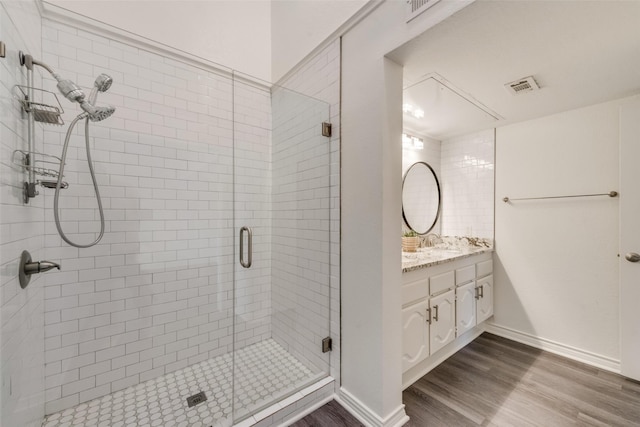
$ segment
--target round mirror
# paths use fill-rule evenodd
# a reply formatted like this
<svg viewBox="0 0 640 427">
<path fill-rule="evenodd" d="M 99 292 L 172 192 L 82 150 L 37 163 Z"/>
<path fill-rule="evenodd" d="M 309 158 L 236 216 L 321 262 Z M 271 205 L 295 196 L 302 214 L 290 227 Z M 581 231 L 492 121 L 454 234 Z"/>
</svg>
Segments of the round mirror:
<svg viewBox="0 0 640 427">
<path fill-rule="evenodd" d="M 420 234 L 426 234 L 433 229 L 437 221 L 440 211 L 441 198 L 439 182 L 435 173 L 429 164 L 422 162 L 417 162 L 410 166 L 403 178 L 402 198 L 403 216 L 406 225 L 412 230 Z"/>
</svg>

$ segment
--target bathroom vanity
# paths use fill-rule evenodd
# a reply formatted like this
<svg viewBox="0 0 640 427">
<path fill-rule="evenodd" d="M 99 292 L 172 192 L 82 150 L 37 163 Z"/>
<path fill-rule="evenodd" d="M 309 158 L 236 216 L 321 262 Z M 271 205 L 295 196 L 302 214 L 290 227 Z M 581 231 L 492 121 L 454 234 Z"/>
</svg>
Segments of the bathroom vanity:
<svg viewBox="0 0 640 427">
<path fill-rule="evenodd" d="M 402 308 L 402 327 L 403 347 L 402 352 L 403 374 L 403 388 L 407 387 L 447 358 L 476 338 L 484 330 L 483 322 L 493 315 L 493 271 L 492 248 L 486 247 L 450 248 L 424 248 L 415 253 L 403 253 Z"/>
</svg>

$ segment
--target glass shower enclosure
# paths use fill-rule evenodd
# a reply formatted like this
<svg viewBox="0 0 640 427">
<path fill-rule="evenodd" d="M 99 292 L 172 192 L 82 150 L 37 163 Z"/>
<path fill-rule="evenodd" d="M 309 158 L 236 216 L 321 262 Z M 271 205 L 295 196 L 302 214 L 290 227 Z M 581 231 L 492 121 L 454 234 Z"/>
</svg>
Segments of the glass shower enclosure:
<svg viewBox="0 0 640 427">
<path fill-rule="evenodd" d="M 50 218 L 51 195 L 43 191 L 47 254 L 62 263 L 63 272 L 48 277 L 44 314 L 50 354 L 69 354 L 94 361 L 101 372 L 86 370 L 86 386 L 97 385 L 88 394 L 63 382 L 81 368 L 51 356 L 45 380 L 51 385 L 46 398 L 47 425 L 56 426 L 63 420 L 82 423 L 88 407 L 111 423 L 117 416 L 137 423 L 161 413 L 165 422 L 187 422 L 191 425 L 230 426 L 244 420 L 329 375 L 331 353 L 323 352 L 323 340 L 330 335 L 330 138 L 322 135 L 323 124 L 331 118 L 328 103 L 227 70 L 214 70 L 122 45 L 130 61 L 114 71 L 104 67 L 115 76 L 111 90 L 100 97 L 103 103 L 115 105 L 117 114 L 91 128 L 92 152 L 105 208 L 106 230 L 103 240 L 90 249 L 72 250 L 59 240 Z M 70 184 L 60 198 L 61 225 L 75 241 L 91 240 L 96 228 L 96 215 L 79 136 L 74 136 L 64 179 Z M 60 152 L 60 138 L 66 129 L 46 129 L 46 140 L 37 144 L 38 151 L 55 154 Z M 111 404 L 130 401 L 141 407 L 116 415 Z M 51 40 L 50 47 L 64 51 L 61 40 Z M 43 81 L 44 87 L 55 87 L 55 82 Z"/>
<path fill-rule="evenodd" d="M 322 122 L 329 122 L 329 104 L 280 87 L 273 87 L 270 93 L 265 93 L 263 102 L 255 102 L 261 90 L 235 74 L 233 91 L 234 95 L 234 246 L 236 258 L 234 263 L 233 417 L 237 422 L 329 374 L 329 353 L 322 352 L 322 340 L 329 336 L 330 267 L 329 224 L 330 169 L 329 138 L 322 135 Z M 252 120 L 243 113 L 253 108 Z M 264 112 L 256 118 L 256 108 Z M 244 100 L 252 100 L 251 105 L 244 104 Z"/>
</svg>

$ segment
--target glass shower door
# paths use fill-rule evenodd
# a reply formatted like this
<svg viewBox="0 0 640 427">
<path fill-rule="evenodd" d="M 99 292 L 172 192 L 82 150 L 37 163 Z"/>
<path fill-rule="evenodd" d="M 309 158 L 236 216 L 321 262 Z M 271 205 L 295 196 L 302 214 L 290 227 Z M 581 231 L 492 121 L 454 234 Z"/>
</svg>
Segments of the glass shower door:
<svg viewBox="0 0 640 427">
<path fill-rule="evenodd" d="M 240 421 L 328 375 L 329 371 L 329 353 L 322 352 L 322 340 L 329 336 L 330 312 L 330 246 L 329 242 L 330 174 L 329 138 L 322 136 L 322 122 L 329 122 L 329 107 L 327 103 L 278 87 L 269 90 L 235 75 L 234 80 L 234 210 L 236 262 L 234 272 L 234 400 L 234 422 Z"/>
</svg>

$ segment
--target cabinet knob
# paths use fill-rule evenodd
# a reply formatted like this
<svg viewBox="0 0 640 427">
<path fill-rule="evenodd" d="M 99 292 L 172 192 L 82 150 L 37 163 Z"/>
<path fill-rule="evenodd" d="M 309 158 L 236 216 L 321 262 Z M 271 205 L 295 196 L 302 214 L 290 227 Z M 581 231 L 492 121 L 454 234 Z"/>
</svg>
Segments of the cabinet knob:
<svg viewBox="0 0 640 427">
<path fill-rule="evenodd" d="M 630 252 L 625 255 L 625 259 L 630 262 L 635 262 L 633 263 L 640 261 L 640 254 L 634 252 Z"/>
<path fill-rule="evenodd" d="M 433 320 L 437 322 L 438 320 L 438 305 L 436 305 L 432 308 L 434 308 L 435 313 L 433 317 Z"/>
</svg>

